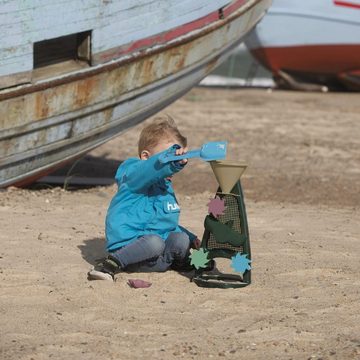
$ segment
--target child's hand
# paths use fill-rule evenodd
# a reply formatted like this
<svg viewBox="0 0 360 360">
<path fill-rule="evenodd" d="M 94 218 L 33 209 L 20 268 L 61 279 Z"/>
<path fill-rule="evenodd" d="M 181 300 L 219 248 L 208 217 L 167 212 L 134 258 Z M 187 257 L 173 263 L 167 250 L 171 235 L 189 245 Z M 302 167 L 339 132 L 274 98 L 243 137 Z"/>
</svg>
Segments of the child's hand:
<svg viewBox="0 0 360 360">
<path fill-rule="evenodd" d="M 187 147 L 183 148 L 181 146 L 178 150 L 177 148 L 175 154 L 178 155 L 182 155 L 186 153 L 188 149 Z M 178 162 L 183 165 L 187 163 L 188 160 L 187 159 L 183 159 Z"/>
<path fill-rule="evenodd" d="M 201 244 L 201 240 L 198 238 L 197 238 L 192 242 L 191 246 L 193 249 L 197 249 L 198 250 L 200 248 Z"/>
</svg>

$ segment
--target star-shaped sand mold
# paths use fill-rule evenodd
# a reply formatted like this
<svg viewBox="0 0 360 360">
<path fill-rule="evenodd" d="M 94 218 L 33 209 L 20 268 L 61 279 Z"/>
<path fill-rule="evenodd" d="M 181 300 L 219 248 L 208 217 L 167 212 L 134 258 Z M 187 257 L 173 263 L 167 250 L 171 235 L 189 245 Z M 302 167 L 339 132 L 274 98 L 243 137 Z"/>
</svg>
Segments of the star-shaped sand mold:
<svg viewBox="0 0 360 360">
<path fill-rule="evenodd" d="M 223 215 L 226 208 L 225 204 L 225 200 L 221 199 L 217 196 L 215 198 L 210 200 L 211 201 L 207 204 L 208 206 L 208 210 L 209 214 L 211 214 L 215 217 L 217 218 L 219 215 Z"/>
<path fill-rule="evenodd" d="M 251 270 L 251 265 L 250 267 L 251 260 L 250 260 L 246 257 L 248 256 L 247 254 L 243 254 L 237 253 L 236 255 L 231 258 L 232 262 L 231 265 L 234 270 L 234 271 L 244 274 L 246 270 Z"/>
<path fill-rule="evenodd" d="M 197 270 L 200 268 L 205 268 L 208 263 L 210 259 L 208 259 L 208 251 L 206 251 L 202 248 L 198 249 L 200 250 L 195 250 L 195 248 L 189 256 L 191 260 L 190 264 L 194 266 Z"/>
</svg>

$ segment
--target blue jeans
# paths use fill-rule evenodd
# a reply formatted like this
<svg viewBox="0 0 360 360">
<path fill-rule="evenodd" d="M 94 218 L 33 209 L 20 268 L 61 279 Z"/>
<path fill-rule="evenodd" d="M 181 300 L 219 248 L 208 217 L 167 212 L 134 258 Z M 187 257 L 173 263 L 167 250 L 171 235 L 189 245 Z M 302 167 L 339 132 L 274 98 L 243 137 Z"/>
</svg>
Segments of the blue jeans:
<svg viewBox="0 0 360 360">
<path fill-rule="evenodd" d="M 168 238 L 165 241 L 160 237 L 156 235 L 144 235 L 132 243 L 112 252 L 111 256 L 115 258 L 121 265 L 122 269 L 128 271 L 151 272 L 163 272 L 169 269 L 173 265 L 180 265 L 184 263 L 189 255 L 190 241 L 188 235 L 182 232 L 174 232 L 169 234 Z"/>
</svg>

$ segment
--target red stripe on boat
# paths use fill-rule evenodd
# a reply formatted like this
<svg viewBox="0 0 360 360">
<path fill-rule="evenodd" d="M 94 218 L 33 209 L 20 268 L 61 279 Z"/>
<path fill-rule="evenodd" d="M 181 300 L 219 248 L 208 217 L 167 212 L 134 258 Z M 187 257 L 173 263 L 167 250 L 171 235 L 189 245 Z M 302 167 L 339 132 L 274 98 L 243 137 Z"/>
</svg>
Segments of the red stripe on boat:
<svg viewBox="0 0 360 360">
<path fill-rule="evenodd" d="M 139 48 L 151 46 L 160 42 L 167 42 L 193 31 L 203 27 L 215 21 L 219 20 L 219 10 L 217 10 L 199 19 L 186 24 L 180 26 L 176 28 L 160 34 L 144 39 L 139 40 L 135 42 L 129 47 L 128 46 L 127 52 L 133 51 Z M 236 10 L 249 0 L 238 0 L 234 2 L 234 3 L 223 8 L 223 14 L 225 17 L 236 11 Z"/>
<path fill-rule="evenodd" d="M 201 18 L 194 21 L 162 33 L 146 38 L 138 40 L 126 45 L 121 46 L 117 48 L 111 49 L 95 55 L 101 62 L 106 62 L 119 57 L 122 55 L 153 46 L 159 44 L 165 43 L 182 36 L 190 32 L 201 28 L 215 21 L 219 20 L 219 11 L 215 11 Z"/>
<path fill-rule="evenodd" d="M 150 37 L 138 40 L 130 44 L 106 51 L 96 56 L 102 62 L 109 61 L 122 55 L 146 48 L 156 45 L 165 43 L 180 37 L 195 30 L 201 29 L 203 27 L 219 20 L 221 8 L 201 18 L 170 30 Z M 245 3 L 250 0 L 235 0 L 232 4 L 225 6 L 222 10 L 222 17 L 226 17 L 235 12 Z"/>
<path fill-rule="evenodd" d="M 279 70 L 289 70 L 307 73 L 328 74 L 337 74 L 343 72 L 354 71 L 360 69 L 360 45 L 354 44 L 344 44 L 342 45 L 322 45 L 300 46 L 277 47 L 259 48 L 251 51 L 256 58 L 266 67 L 275 73 Z"/>
<path fill-rule="evenodd" d="M 160 42 L 167 42 L 172 40 L 185 34 L 200 28 L 206 25 L 219 19 L 218 11 L 215 11 L 204 17 L 171 30 L 151 37 L 139 40 L 134 43 L 126 50 L 130 52 L 135 50 L 139 48 L 151 46 Z"/>
<path fill-rule="evenodd" d="M 353 8 L 360 9 L 360 3 L 349 2 L 347 1 L 342 1 L 334 0 L 334 4 L 338 6 L 341 6 Z"/>
</svg>

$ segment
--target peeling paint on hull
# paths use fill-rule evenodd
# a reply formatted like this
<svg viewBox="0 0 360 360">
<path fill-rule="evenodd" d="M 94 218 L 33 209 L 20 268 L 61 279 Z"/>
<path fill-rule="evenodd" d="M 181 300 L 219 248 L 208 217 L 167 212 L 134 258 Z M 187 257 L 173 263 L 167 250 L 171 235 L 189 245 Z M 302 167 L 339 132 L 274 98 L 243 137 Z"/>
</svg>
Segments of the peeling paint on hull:
<svg viewBox="0 0 360 360">
<path fill-rule="evenodd" d="M 237 46 L 259 20 L 270 5 L 271 0 L 234 1 L 239 4 L 238 8 L 225 19 L 220 19 L 191 34 L 187 34 L 156 47 L 124 55 L 115 61 L 98 65 L 63 76 L 0 92 L 0 186 L 23 183 L 27 178 L 32 180 L 48 171 L 52 168 L 81 155 L 116 136 L 126 129 L 137 124 L 165 107 L 188 91 L 226 58 L 233 48 Z"/>
</svg>

